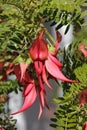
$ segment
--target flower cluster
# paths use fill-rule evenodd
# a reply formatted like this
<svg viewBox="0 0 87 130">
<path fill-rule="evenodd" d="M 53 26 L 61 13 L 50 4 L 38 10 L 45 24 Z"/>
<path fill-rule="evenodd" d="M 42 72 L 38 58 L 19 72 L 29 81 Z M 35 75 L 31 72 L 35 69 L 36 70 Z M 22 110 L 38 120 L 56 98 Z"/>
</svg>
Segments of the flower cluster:
<svg viewBox="0 0 87 130">
<path fill-rule="evenodd" d="M 46 92 L 44 84 L 47 84 L 45 85 L 49 87 L 48 88 L 52 90 L 52 87 L 48 81 L 49 78 L 57 80 L 61 80 L 65 82 L 76 82 L 75 80 L 71 80 L 64 76 L 64 74 L 62 72 L 62 67 L 63 67 L 59 60 L 57 59 L 57 55 L 60 44 L 60 42 L 62 38 L 61 34 L 57 31 L 56 32 L 56 41 L 54 47 L 54 52 L 50 52 L 48 47 L 48 43 L 46 41 L 43 36 L 45 31 L 46 30 L 42 29 L 38 37 L 34 40 L 29 49 L 29 56 L 32 60 L 31 64 L 27 65 L 27 64 L 22 62 L 19 64 L 15 65 L 13 64 L 9 65 L 7 72 L 6 70 L 6 75 L 7 75 L 12 72 L 16 75 L 17 79 L 24 87 L 23 95 L 24 99 L 24 103 L 21 109 L 13 114 L 16 114 L 22 112 L 32 106 L 32 105 L 35 101 L 38 96 L 40 104 L 40 109 L 38 117 L 39 119 L 42 113 L 43 108 L 45 105 L 48 109 L 49 108 L 47 104 L 45 96 L 46 96 Z M 3 63 L 1 63 L 1 68 L 3 67 Z"/>
</svg>

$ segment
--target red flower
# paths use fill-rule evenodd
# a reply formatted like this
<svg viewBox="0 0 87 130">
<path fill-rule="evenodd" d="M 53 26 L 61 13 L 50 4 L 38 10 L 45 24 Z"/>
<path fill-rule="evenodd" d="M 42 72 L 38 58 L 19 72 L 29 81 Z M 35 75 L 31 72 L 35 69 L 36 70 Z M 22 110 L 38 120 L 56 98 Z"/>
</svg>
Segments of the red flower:
<svg viewBox="0 0 87 130">
<path fill-rule="evenodd" d="M 30 69 L 26 64 L 22 63 L 19 65 L 14 66 L 14 71 L 17 78 L 20 83 L 24 85 L 24 90 L 23 94 L 25 101 L 24 99 L 24 103 L 22 107 L 18 112 L 12 114 L 16 114 L 21 112 L 25 110 L 31 106 L 34 102 L 36 99 L 37 95 L 39 95 L 40 106 L 40 110 L 39 113 L 38 118 L 40 118 L 42 111 L 42 110 L 45 105 L 48 109 L 49 108 L 46 102 L 45 95 L 46 95 L 46 91 L 44 86 L 44 82 L 51 90 L 52 88 L 48 81 L 48 75 L 56 80 L 58 79 L 63 81 L 70 82 L 76 82 L 73 80 L 71 80 L 65 77 L 61 71 L 62 67 L 62 65 L 58 60 L 56 57 L 56 55 L 58 51 L 59 47 L 59 43 L 61 40 L 61 35 L 58 34 L 61 34 L 57 31 L 56 30 L 57 38 L 55 46 L 55 50 L 54 53 L 50 53 L 48 50 L 47 44 L 43 37 L 44 31 L 45 30 L 42 30 L 39 35 L 36 39 L 32 44 L 29 51 L 30 57 L 32 58 L 33 64 L 32 68 L 33 68 L 36 74 L 35 73 L 36 78 L 35 79 L 31 79 L 31 77 L 27 70 L 27 68 Z M 58 39 L 59 37 L 59 41 Z"/>
<path fill-rule="evenodd" d="M 47 73 L 48 71 L 48 75 L 49 75 L 57 80 L 57 79 L 62 80 L 68 82 L 76 82 L 73 80 L 71 80 L 65 77 L 61 71 L 62 67 L 62 65 L 58 60 L 56 57 L 57 51 L 58 53 L 59 45 L 60 45 L 59 42 L 60 42 L 62 38 L 59 32 L 57 30 L 56 32 L 57 38 L 55 46 L 55 52 L 53 53 L 48 52 L 47 44 L 45 40 L 43 38 L 44 31 L 43 29 L 40 33 L 39 37 L 37 38 L 31 46 L 29 52 L 32 59 L 33 60 L 35 69 L 37 74 L 38 80 L 38 85 L 40 85 L 36 87 L 38 87 L 40 102 L 40 114 L 42 110 L 42 106 L 43 108 L 45 104 L 47 107 L 47 104 L 45 98 L 45 88 L 43 84 L 43 80 L 45 84 L 51 89 L 52 89 L 52 88 L 48 81 L 47 77 Z"/>
<path fill-rule="evenodd" d="M 3 129 L 0 125 L 0 130 L 4 130 Z"/>
<path fill-rule="evenodd" d="M 86 58 L 87 56 L 87 45 L 85 45 L 82 43 L 80 43 L 79 48 L 79 49 L 83 54 Z"/>
<path fill-rule="evenodd" d="M 87 130 L 87 123 L 86 121 L 83 125 L 83 129 L 81 130 Z"/>
<path fill-rule="evenodd" d="M 26 70 L 28 66 L 26 64 L 22 63 L 21 63 L 17 65 L 14 65 L 14 72 L 19 82 L 23 85 L 24 85 L 24 90 L 23 94 L 24 98 L 24 103 L 21 109 L 18 111 L 12 114 L 12 115 L 22 112 L 32 106 L 32 105 L 36 99 L 37 95 L 36 88 L 34 82 L 30 77 L 27 71 Z"/>
<path fill-rule="evenodd" d="M 87 104 L 87 89 L 82 90 L 79 94 L 80 102 L 80 107 L 82 107 L 86 102 Z"/>
</svg>

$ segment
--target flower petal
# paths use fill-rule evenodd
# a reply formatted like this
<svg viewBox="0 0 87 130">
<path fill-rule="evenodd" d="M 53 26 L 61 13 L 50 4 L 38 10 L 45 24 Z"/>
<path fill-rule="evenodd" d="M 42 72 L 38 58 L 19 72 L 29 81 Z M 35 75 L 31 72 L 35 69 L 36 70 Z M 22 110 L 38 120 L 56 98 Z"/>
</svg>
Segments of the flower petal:
<svg viewBox="0 0 87 130">
<path fill-rule="evenodd" d="M 54 77 L 60 80 L 67 82 L 77 82 L 75 80 L 71 80 L 65 77 L 62 72 L 61 72 L 59 68 L 53 61 L 48 58 L 49 59 L 45 61 L 46 68 L 49 73 Z"/>
<path fill-rule="evenodd" d="M 30 107 L 31 107 L 35 100 L 37 96 L 36 90 L 34 85 L 32 89 L 30 92 L 25 98 L 24 103 L 21 109 L 18 111 L 14 113 L 11 114 L 14 115 L 20 113 L 24 111 Z"/>
<path fill-rule="evenodd" d="M 24 97 L 28 95 L 32 89 L 32 88 L 34 84 L 31 83 L 29 84 L 28 85 L 24 87 L 23 97 L 24 95 Z"/>
<path fill-rule="evenodd" d="M 45 104 L 44 95 L 44 93 L 42 89 L 41 90 L 39 86 L 38 88 L 39 97 L 40 103 L 40 108 L 39 112 L 38 119 L 41 117 L 42 111 Z"/>
<path fill-rule="evenodd" d="M 46 91 L 42 82 L 41 76 L 39 74 L 38 78 L 39 86 L 40 91 L 41 89 L 46 95 Z"/>
<path fill-rule="evenodd" d="M 40 104 L 40 108 L 39 112 L 38 119 L 40 119 L 42 112 L 43 108 L 41 102 Z"/>
<path fill-rule="evenodd" d="M 39 35 L 33 43 L 30 48 L 29 52 L 30 56 L 32 59 L 32 60 L 36 61 L 34 60 L 43 60 L 47 59 L 48 53 L 48 49 L 46 41 L 43 39 L 43 36 L 44 30 L 42 30 Z"/>
<path fill-rule="evenodd" d="M 61 65 L 60 61 L 58 61 L 56 57 L 55 57 L 49 53 L 49 56 L 52 61 L 61 69 L 62 69 L 62 63 Z"/>
<path fill-rule="evenodd" d="M 28 65 L 22 62 L 21 61 L 20 66 L 21 75 L 20 79 L 22 82 L 23 75 L 24 75 L 26 70 L 28 66 Z"/>
<path fill-rule="evenodd" d="M 49 83 L 47 79 L 45 68 L 43 65 L 43 67 L 42 76 L 43 80 L 48 87 L 52 90 L 53 89 Z"/>
<path fill-rule="evenodd" d="M 44 105 L 45 106 L 49 109 L 48 105 L 47 104 L 43 90 L 42 90 L 38 87 L 39 98 L 40 102 L 40 108 L 38 118 L 38 120 L 41 116 Z"/>
<path fill-rule="evenodd" d="M 43 68 L 42 62 L 38 61 L 35 61 L 34 64 L 37 74 L 41 74 L 42 72 L 42 66 Z"/>
</svg>

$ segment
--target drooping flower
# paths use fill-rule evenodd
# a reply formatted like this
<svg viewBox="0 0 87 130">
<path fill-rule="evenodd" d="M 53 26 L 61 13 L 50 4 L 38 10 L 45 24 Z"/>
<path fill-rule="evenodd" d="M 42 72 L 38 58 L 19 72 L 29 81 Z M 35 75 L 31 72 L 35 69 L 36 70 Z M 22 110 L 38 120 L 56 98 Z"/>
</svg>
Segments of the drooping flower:
<svg viewBox="0 0 87 130">
<path fill-rule="evenodd" d="M 60 44 L 61 39 L 62 39 L 60 34 L 57 30 L 56 32 L 57 38 L 55 46 L 55 50 L 53 54 L 53 51 L 51 54 L 48 50 L 46 41 L 43 38 L 44 31 L 43 29 L 40 33 L 39 37 L 37 38 L 31 46 L 29 52 L 32 59 L 34 63 L 35 68 L 37 75 L 39 84 L 38 89 L 39 87 L 41 91 L 38 93 L 42 92 L 43 93 L 41 97 L 40 95 L 40 105 L 44 107 L 45 104 L 46 106 L 45 102 L 45 98 L 44 97 L 45 93 L 45 89 L 43 84 L 43 80 L 45 84 L 51 89 L 52 89 L 52 88 L 48 81 L 47 77 L 47 73 L 52 77 L 56 79 L 57 79 L 68 82 L 76 82 L 73 80 L 71 80 L 65 77 L 61 71 L 62 67 L 62 65 L 58 59 L 57 60 L 56 55 L 58 51 Z M 41 58 L 40 56 L 41 54 Z M 42 103 L 43 102 L 45 103 Z M 42 104 L 44 105 L 41 105 Z M 42 110 L 42 107 L 41 108 Z"/>
<path fill-rule="evenodd" d="M 87 56 L 87 45 L 84 45 L 84 43 L 80 43 L 79 48 L 79 49 L 83 54 L 86 58 Z"/>
<path fill-rule="evenodd" d="M 59 43 L 58 39 L 56 40 L 55 49 L 56 50 L 54 54 L 52 52 L 52 54 L 49 52 L 47 52 L 48 48 L 47 50 L 47 44 L 43 38 L 44 31 L 42 30 L 39 36 L 34 42 L 31 46 L 29 53 L 30 51 L 30 55 L 32 59 L 34 62 L 35 68 L 39 75 L 40 74 L 43 72 L 43 68 L 45 67 L 45 68 L 49 73 L 51 75 L 57 79 L 58 79 L 68 82 L 76 82 L 74 81 L 69 79 L 64 76 L 60 70 L 61 67 L 62 69 L 62 64 L 60 63 L 56 57 L 56 52 L 58 51 L 59 47 Z M 58 31 L 56 31 L 57 36 L 58 35 Z M 42 49 L 42 47 L 43 48 L 43 52 Z M 37 46 L 38 43 L 38 48 Z M 41 55 L 42 57 L 39 56 Z M 44 47 L 42 46 L 46 46 Z M 32 49 L 33 51 L 31 51 Z M 33 49 L 34 47 L 34 50 Z"/>
<path fill-rule="evenodd" d="M 61 39 L 61 35 L 58 34 L 60 34 L 57 30 L 56 32 L 57 38 L 56 43 L 54 47 L 55 47 L 55 51 L 51 53 L 52 52 L 49 52 L 46 40 L 45 41 L 43 37 L 44 31 L 45 30 L 42 30 L 39 35 L 34 41 L 31 46 L 29 50 L 29 55 L 31 58 L 33 62 L 33 66 L 34 72 L 36 77 L 34 79 L 31 75 L 30 77 L 29 71 L 27 71 L 27 69 L 31 69 L 29 65 L 29 67 L 23 63 L 21 63 L 18 65 L 14 66 L 14 71 L 17 78 L 19 82 L 23 85 L 24 85 L 24 90 L 23 94 L 24 98 L 24 103 L 21 109 L 17 112 L 13 113 L 14 114 L 20 113 L 28 108 L 33 104 L 36 99 L 36 98 L 38 94 L 40 105 L 40 109 L 38 117 L 39 119 L 42 113 L 43 108 L 45 105 L 48 109 L 49 108 L 46 101 L 45 97 L 46 95 L 46 91 L 44 86 L 44 82 L 48 87 L 50 89 L 52 89 L 52 86 L 49 84 L 48 79 L 48 75 L 56 80 L 61 80 L 67 82 L 76 82 L 75 80 L 71 80 L 64 76 L 62 72 L 61 73 L 62 65 L 58 59 L 56 57 L 60 44 Z"/>
<path fill-rule="evenodd" d="M 17 65 L 14 65 L 14 72 L 18 80 L 24 87 L 23 98 L 24 96 L 24 103 L 21 109 L 18 111 L 14 113 L 13 114 L 13 115 L 18 113 L 22 112 L 32 106 L 32 105 L 36 99 L 37 95 L 35 84 L 34 82 L 30 77 L 27 71 L 26 70 L 28 66 L 24 63 L 21 63 Z"/>
</svg>

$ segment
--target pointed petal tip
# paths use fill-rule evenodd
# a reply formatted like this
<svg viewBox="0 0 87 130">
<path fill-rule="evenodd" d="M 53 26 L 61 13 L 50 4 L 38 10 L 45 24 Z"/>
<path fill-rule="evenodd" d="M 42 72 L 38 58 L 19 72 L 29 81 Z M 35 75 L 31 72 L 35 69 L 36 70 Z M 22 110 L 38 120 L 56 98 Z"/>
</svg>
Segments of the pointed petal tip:
<svg viewBox="0 0 87 130">
<path fill-rule="evenodd" d="M 15 115 L 20 113 L 24 111 L 25 110 L 20 110 L 22 109 L 19 110 L 15 112 L 11 113 L 11 115 Z"/>
<path fill-rule="evenodd" d="M 46 68 L 50 75 L 51 75 L 57 79 L 61 80 L 65 82 L 77 83 L 76 82 L 76 80 L 72 80 L 67 78 L 62 72 L 63 71 L 60 71 L 59 67 L 50 59 L 48 59 L 48 61 L 47 59 L 45 63 L 46 67 Z"/>
</svg>

